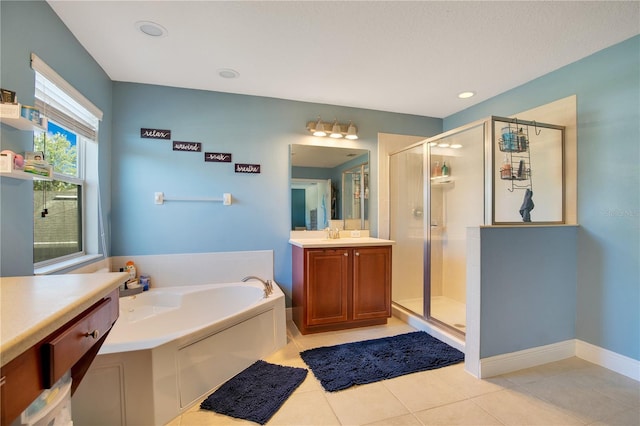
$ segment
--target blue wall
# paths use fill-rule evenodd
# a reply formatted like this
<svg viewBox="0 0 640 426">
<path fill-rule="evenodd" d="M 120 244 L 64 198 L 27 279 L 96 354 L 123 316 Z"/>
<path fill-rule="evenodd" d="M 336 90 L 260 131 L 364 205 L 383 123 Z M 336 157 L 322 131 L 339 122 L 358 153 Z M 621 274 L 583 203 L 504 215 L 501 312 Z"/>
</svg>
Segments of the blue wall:
<svg viewBox="0 0 640 426">
<path fill-rule="evenodd" d="M 291 250 L 288 244 L 291 212 L 289 182 L 290 174 L 289 145 L 319 141 L 306 131 L 306 123 L 319 115 L 357 123 L 360 138 L 354 144 L 359 148 L 371 150 L 371 194 L 376 194 L 377 137 L 379 132 L 429 136 L 441 132 L 441 119 L 249 96 L 129 83 L 114 83 L 114 108 L 112 182 L 112 256 L 274 249 L 275 278 L 289 297 L 291 292 Z M 140 139 L 140 128 L 169 129 L 174 140 L 201 142 L 203 152 L 231 153 L 233 163 L 205 163 L 202 152 L 173 152 L 171 141 Z M 166 196 L 193 197 L 221 197 L 224 192 L 232 193 L 234 201 L 230 207 L 212 203 L 168 202 L 163 205 L 154 205 L 153 192 L 164 192 Z M 261 164 L 261 174 L 244 174 L 234 173 L 234 162 Z M 371 228 L 377 229 L 377 211 L 372 207 Z M 371 207 L 377 206 L 377 198 L 371 196 Z"/>
<path fill-rule="evenodd" d="M 575 338 L 576 303 L 576 227 L 567 226 L 557 227 L 480 227 L 481 247 L 480 358 L 484 358 L 566 341 Z"/>
<path fill-rule="evenodd" d="M 0 87 L 17 91 L 18 101 L 33 106 L 35 75 L 30 66 L 30 53 L 35 53 L 68 82 L 105 113 L 99 132 L 100 179 L 102 204 L 104 217 L 109 217 L 111 207 L 110 198 L 111 127 L 112 82 L 104 72 L 78 42 L 48 5 L 41 1 L 0 1 L 1 32 L 0 65 Z M 33 275 L 33 197 L 31 181 L 2 178 L 0 197 L 0 245 L 1 255 L 0 276 Z M 14 129 L 2 124 L 0 136 L 1 149 L 8 149 L 18 152 L 33 150 L 33 133 Z M 108 222 L 105 231 L 109 235 Z"/>
<path fill-rule="evenodd" d="M 444 131 L 490 115 L 508 116 L 575 94 L 577 95 L 578 174 L 578 218 L 577 281 L 576 338 L 640 361 L 640 150 L 640 36 L 636 36 L 459 113 L 444 119 Z M 506 235 L 505 242 L 512 236 Z"/>
</svg>

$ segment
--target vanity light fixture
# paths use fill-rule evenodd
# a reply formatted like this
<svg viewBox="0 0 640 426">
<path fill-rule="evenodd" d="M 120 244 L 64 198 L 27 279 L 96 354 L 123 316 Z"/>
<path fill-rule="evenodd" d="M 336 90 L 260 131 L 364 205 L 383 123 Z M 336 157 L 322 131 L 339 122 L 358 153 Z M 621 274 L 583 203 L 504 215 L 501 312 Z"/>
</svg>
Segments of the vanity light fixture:
<svg viewBox="0 0 640 426">
<path fill-rule="evenodd" d="M 454 149 L 458 149 L 462 148 L 462 145 L 458 143 L 454 143 L 456 144 L 452 144 L 451 143 L 450 148 Z"/>
<path fill-rule="evenodd" d="M 319 117 L 317 123 L 309 123 L 313 125 L 312 129 L 308 127 L 312 132 L 314 136 L 322 137 L 327 136 L 324 125 L 324 124 Z"/>
<path fill-rule="evenodd" d="M 350 122 L 347 130 L 346 139 L 354 140 L 358 139 L 356 126 L 354 126 L 352 122 Z"/>
<path fill-rule="evenodd" d="M 332 138 L 338 139 L 343 137 L 342 131 L 339 124 L 338 125 L 337 120 L 335 120 L 332 127 L 332 130 L 329 136 Z"/>
<path fill-rule="evenodd" d="M 306 128 L 315 136 L 323 137 L 328 136 L 335 139 L 344 138 L 352 140 L 358 139 L 357 130 L 356 126 L 351 122 L 348 124 L 341 124 L 336 120 L 332 123 L 321 122 L 323 121 L 319 117 L 317 122 L 308 122 Z M 331 132 L 327 132 L 327 128 L 331 128 Z"/>
</svg>

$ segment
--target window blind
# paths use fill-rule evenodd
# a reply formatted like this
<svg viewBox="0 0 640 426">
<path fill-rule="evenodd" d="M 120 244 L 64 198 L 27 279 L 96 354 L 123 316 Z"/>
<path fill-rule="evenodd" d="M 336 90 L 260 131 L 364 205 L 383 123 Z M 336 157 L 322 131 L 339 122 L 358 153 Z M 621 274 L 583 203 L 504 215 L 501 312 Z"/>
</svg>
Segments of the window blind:
<svg viewBox="0 0 640 426">
<path fill-rule="evenodd" d="M 35 106 L 49 119 L 64 127 L 92 140 L 97 142 L 97 133 L 100 121 L 103 115 L 101 110 L 96 107 L 79 92 L 63 79 L 36 55 L 31 54 L 31 64 L 36 76 L 35 87 Z"/>
</svg>

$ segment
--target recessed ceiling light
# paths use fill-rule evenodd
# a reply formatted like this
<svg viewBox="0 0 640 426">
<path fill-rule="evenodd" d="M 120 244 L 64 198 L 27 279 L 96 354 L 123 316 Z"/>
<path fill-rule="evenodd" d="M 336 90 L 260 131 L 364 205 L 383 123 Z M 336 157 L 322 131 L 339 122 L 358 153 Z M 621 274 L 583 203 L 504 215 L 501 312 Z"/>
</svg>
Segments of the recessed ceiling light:
<svg viewBox="0 0 640 426">
<path fill-rule="evenodd" d="M 152 37 L 163 37 L 168 34 L 167 30 L 162 26 L 154 22 L 148 21 L 139 21 L 135 23 L 135 27 L 140 31 L 145 34 Z"/>
<path fill-rule="evenodd" d="M 458 98 L 462 99 L 466 99 L 474 96 L 475 94 L 475 92 L 471 91 L 466 91 L 458 94 Z"/>
<path fill-rule="evenodd" d="M 227 68 L 222 68 L 224 69 L 218 69 L 217 72 L 220 77 L 227 79 L 233 79 L 239 77 L 239 73 L 235 70 Z"/>
</svg>

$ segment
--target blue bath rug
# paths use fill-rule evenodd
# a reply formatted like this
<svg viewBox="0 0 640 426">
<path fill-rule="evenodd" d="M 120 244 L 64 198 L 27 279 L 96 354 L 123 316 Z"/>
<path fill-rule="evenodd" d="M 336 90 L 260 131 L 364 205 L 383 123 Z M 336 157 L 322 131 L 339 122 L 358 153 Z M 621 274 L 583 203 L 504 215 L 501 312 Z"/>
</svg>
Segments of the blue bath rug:
<svg viewBox="0 0 640 426">
<path fill-rule="evenodd" d="M 424 332 L 418 331 L 389 337 L 327 347 L 321 347 L 304 351 L 299 354 L 321 383 L 325 390 L 332 392 L 342 390 L 352 386 L 370 383 L 411 373 L 434 369 L 458 363 L 464 361 L 464 354 L 458 350 Z"/>
<path fill-rule="evenodd" d="M 226 382 L 202 402 L 200 408 L 237 418 L 249 420 L 264 425 L 275 413 L 305 378 L 308 371 L 303 368 L 289 367 L 277 365 L 259 360 Z"/>
</svg>

